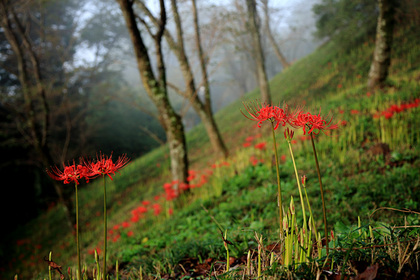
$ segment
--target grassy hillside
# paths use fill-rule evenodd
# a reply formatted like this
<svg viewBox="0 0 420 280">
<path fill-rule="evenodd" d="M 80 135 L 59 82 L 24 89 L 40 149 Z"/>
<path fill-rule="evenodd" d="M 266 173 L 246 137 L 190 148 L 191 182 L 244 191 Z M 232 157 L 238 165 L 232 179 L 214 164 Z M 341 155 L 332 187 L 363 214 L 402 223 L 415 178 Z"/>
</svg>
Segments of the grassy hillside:
<svg viewBox="0 0 420 280">
<path fill-rule="evenodd" d="M 381 246 L 392 253 L 385 256 L 381 249 L 334 251 L 329 260 L 324 257 L 312 262 L 312 268 L 303 268 L 294 273 L 271 267 L 264 261 L 265 273 L 274 277 L 315 279 L 314 271 L 315 263 L 321 266 L 327 260 L 332 271 L 338 265 L 351 274 L 350 259 L 371 265 L 378 263 L 382 272 L 386 269 L 389 275 L 397 275 L 418 273 L 412 261 L 420 252 L 409 242 L 418 234 L 420 202 L 419 154 L 420 42 L 418 26 L 414 24 L 396 33 L 388 87 L 374 93 L 366 91 L 366 81 L 374 46 L 373 40 L 342 53 L 330 42 L 272 79 L 270 85 L 274 103 L 280 104 L 285 100 L 291 107 L 302 106 L 315 113 L 321 110 L 323 115 L 333 114 L 333 123 L 339 123 L 341 128 L 328 135 L 318 134 L 316 142 L 324 186 L 329 226 L 338 237 L 333 245 L 351 248 L 367 246 L 366 239 L 371 225 L 378 244 L 388 238 L 389 246 Z M 168 150 L 164 147 L 154 150 L 142 158 L 135 159 L 108 183 L 109 270 L 115 280 L 115 261 L 119 262 L 119 278 L 124 279 L 188 278 L 219 273 L 218 279 L 240 279 L 248 251 L 258 249 L 256 234 L 263 237 L 264 245 L 276 244 L 279 235 L 276 173 L 273 163 L 271 130 L 268 124 L 258 128 L 255 123 L 243 117 L 243 102 L 257 100 L 260 94 L 255 90 L 216 114 L 218 124 L 230 150 L 230 158 L 226 161 L 219 160 L 212 152 L 203 127 L 199 125 L 187 134 L 192 183 L 197 186 L 175 201 L 165 201 L 163 185 L 170 182 Z M 10 279 L 17 273 L 21 279 L 43 279 L 48 277 L 48 265 L 43 259 L 52 251 L 52 259 L 61 266 L 67 279 L 67 268 L 70 267 L 74 276 L 76 265 L 76 250 L 74 235 L 66 226 L 61 206 L 52 206 L 50 210 L 11 234 L 8 240 L 2 240 L 2 279 Z M 101 180 L 80 186 L 79 192 L 82 258 L 90 278 L 95 267 L 94 249 L 102 251 L 102 216 L 103 198 Z M 318 183 L 310 140 L 297 130 L 293 147 L 299 174 L 307 177 L 307 191 L 318 231 L 323 232 L 322 211 Z M 295 201 L 296 213 L 300 211 L 299 195 L 288 147 L 283 137 L 283 128 L 278 128 L 277 137 L 284 208 L 288 206 L 292 195 Z M 223 275 L 226 252 L 220 230 L 234 243 L 229 246 L 232 265 L 238 269 Z M 403 243 L 412 254 L 404 264 L 398 249 Z M 249 251 L 253 253 L 251 269 L 256 270 L 256 251 Z M 405 230 L 390 227 L 395 226 L 409 226 Z M 402 212 L 395 209 L 411 209 L 413 212 Z M 54 279 L 59 279 L 58 272 L 53 272 Z M 297 216 L 297 223 L 301 222 L 303 217 Z"/>
</svg>

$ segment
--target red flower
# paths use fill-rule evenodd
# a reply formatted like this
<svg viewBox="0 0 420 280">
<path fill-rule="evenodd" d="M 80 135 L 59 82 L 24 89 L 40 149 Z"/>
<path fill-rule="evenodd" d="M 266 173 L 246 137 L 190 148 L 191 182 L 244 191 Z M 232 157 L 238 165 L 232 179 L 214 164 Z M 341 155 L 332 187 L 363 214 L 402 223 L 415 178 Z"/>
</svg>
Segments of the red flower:
<svg viewBox="0 0 420 280">
<path fill-rule="evenodd" d="M 140 217 L 137 215 L 133 215 L 130 219 L 131 222 L 135 223 L 139 221 Z"/>
<path fill-rule="evenodd" d="M 127 222 L 125 220 L 122 224 L 123 229 L 124 228 L 127 228 L 131 225 Z"/>
<path fill-rule="evenodd" d="M 97 161 L 96 163 L 90 162 L 86 162 L 86 166 L 92 173 L 93 174 L 97 176 L 100 175 L 108 175 L 112 181 L 113 179 L 110 174 L 114 175 L 117 171 L 123 167 L 129 162 L 129 158 L 127 158 L 125 154 L 119 157 L 115 163 L 112 160 L 112 154 L 108 157 L 102 154 L 101 154 L 97 157 Z"/>
<path fill-rule="evenodd" d="M 68 166 L 64 166 L 64 171 L 59 170 L 56 166 L 51 168 L 51 170 L 47 170 L 48 175 L 53 179 L 59 181 L 63 181 L 65 185 L 66 184 L 73 183 L 79 184 L 79 180 L 83 178 L 84 178 L 88 183 L 90 178 L 94 176 L 86 167 L 80 164 L 76 165 L 77 164 L 75 164 Z"/>
<path fill-rule="evenodd" d="M 252 142 L 254 138 L 253 136 L 249 136 L 244 140 L 247 142 Z"/>
<path fill-rule="evenodd" d="M 284 162 L 286 161 L 286 155 L 281 155 L 281 161 Z"/>
<path fill-rule="evenodd" d="M 308 113 L 299 112 L 296 117 L 290 120 L 289 123 L 292 126 L 296 128 L 300 128 L 301 127 L 303 129 L 304 135 L 307 133 L 309 134 L 312 133 L 316 135 L 320 133 L 321 131 L 328 130 L 336 129 L 338 128 L 338 124 L 331 124 L 332 120 L 332 116 L 328 121 L 322 118 L 320 114 L 316 115 L 314 115 L 308 112 Z M 309 128 L 309 131 L 306 131 L 307 128 Z"/>
<path fill-rule="evenodd" d="M 187 181 L 189 182 L 194 180 L 196 177 L 196 172 L 193 170 L 189 170 L 188 172 L 189 176 L 187 177 Z"/>
<path fill-rule="evenodd" d="M 134 233 L 132 232 L 134 231 L 129 231 L 128 233 L 127 231 L 127 236 L 130 237 L 132 237 Z"/>
<path fill-rule="evenodd" d="M 180 183 L 179 185 L 179 189 L 184 191 L 189 189 L 190 188 L 189 184 L 182 182 L 184 183 Z"/>
<path fill-rule="evenodd" d="M 287 116 L 285 110 L 277 106 L 272 106 L 265 104 L 257 103 L 252 104 L 244 104 L 245 109 L 249 115 L 249 117 L 243 113 L 242 114 L 249 119 L 257 121 L 258 127 L 261 127 L 262 122 L 269 120 L 273 123 L 276 122 L 274 129 L 277 129 L 280 123 L 284 126 L 286 125 L 288 117 Z"/>
<path fill-rule="evenodd" d="M 161 208 L 160 204 L 156 204 L 158 203 L 152 205 L 152 206 L 154 210 L 154 215 L 157 216 L 161 213 Z"/>
<path fill-rule="evenodd" d="M 266 147 L 266 142 L 261 142 L 255 145 L 256 150 L 257 149 L 264 150 Z"/>
<path fill-rule="evenodd" d="M 245 142 L 241 145 L 246 148 L 246 147 L 250 147 L 251 145 L 251 143 L 249 142 Z"/>
</svg>

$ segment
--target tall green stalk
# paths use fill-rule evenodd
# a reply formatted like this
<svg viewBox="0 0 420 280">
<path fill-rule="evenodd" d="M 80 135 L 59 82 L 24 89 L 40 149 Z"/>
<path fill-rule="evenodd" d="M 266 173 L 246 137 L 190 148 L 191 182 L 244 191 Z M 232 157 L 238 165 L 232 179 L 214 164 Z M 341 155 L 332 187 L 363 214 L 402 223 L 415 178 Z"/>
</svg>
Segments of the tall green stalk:
<svg viewBox="0 0 420 280">
<path fill-rule="evenodd" d="M 51 266 L 49 264 L 49 280 L 53 279 L 52 278 L 51 270 Z M 52 260 L 52 253 L 50 250 L 48 261 L 49 260 L 50 263 Z"/>
<path fill-rule="evenodd" d="M 273 144 L 274 148 L 276 165 L 277 181 L 278 187 L 278 200 L 279 214 L 280 234 L 280 241 L 284 240 L 283 239 L 284 234 L 283 229 L 283 219 L 282 202 L 281 187 L 280 180 L 279 165 L 277 149 L 276 143 L 275 130 L 274 123 L 273 121 L 271 122 L 272 126 Z"/>
<path fill-rule="evenodd" d="M 76 236 L 77 250 L 78 266 L 77 277 L 78 275 L 78 280 L 82 280 L 81 273 L 81 267 L 80 252 L 79 233 L 79 226 L 78 209 L 79 209 L 78 204 L 78 192 L 77 183 L 75 183 L 75 195 L 76 213 Z"/>
<path fill-rule="evenodd" d="M 103 175 L 104 196 L 104 247 L 103 266 L 103 274 L 104 280 L 106 280 L 106 265 L 107 247 L 107 208 L 106 189 L 106 182 L 105 175 Z"/>
<path fill-rule="evenodd" d="M 301 203 L 303 218 L 303 228 L 307 228 L 306 212 L 305 209 L 303 197 L 301 187 L 299 178 L 296 165 L 295 162 L 294 156 L 291 145 L 290 137 L 288 138 L 287 139 L 288 145 L 294 168 L 295 174 L 299 192 Z"/>
<path fill-rule="evenodd" d="M 317 171 L 320 187 L 321 196 L 322 202 L 323 213 L 324 227 L 324 232 L 326 240 L 326 249 L 327 255 L 329 254 L 329 250 L 328 233 L 328 226 L 327 222 L 326 209 L 324 195 L 323 189 L 322 182 L 319 165 L 318 159 L 317 155 L 314 141 L 312 133 L 311 135 L 311 141 L 316 165 Z"/>
</svg>

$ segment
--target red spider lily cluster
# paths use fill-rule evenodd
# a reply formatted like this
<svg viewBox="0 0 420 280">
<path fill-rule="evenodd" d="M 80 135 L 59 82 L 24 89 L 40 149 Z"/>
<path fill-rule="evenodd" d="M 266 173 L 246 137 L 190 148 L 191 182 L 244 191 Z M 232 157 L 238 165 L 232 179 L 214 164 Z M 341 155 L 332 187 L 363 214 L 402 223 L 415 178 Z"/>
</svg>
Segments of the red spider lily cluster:
<svg viewBox="0 0 420 280">
<path fill-rule="evenodd" d="M 199 188 L 208 182 L 209 177 L 213 174 L 213 170 L 207 169 L 201 173 L 195 170 L 190 170 L 188 174 L 187 181 L 189 183 L 180 183 L 175 180 L 171 182 L 163 184 L 164 193 L 154 196 L 154 203 L 148 200 L 142 201 L 139 206 L 131 210 L 131 214 L 129 219 L 120 223 L 113 225 L 112 228 L 107 231 L 107 239 L 115 243 L 119 241 L 123 233 L 125 233 L 127 237 L 133 237 L 135 233 L 132 228 L 132 226 L 146 218 L 150 213 L 157 217 L 165 210 L 169 215 L 173 215 L 173 209 L 167 206 L 169 205 L 162 206 L 162 202 L 166 201 L 168 202 L 173 200 L 179 196 L 179 193 L 176 189 L 176 184 L 180 190 Z M 225 162 L 221 162 L 220 164 L 212 164 L 210 168 L 220 168 L 225 166 L 229 166 L 229 163 Z M 93 255 L 96 249 L 99 253 L 101 250 L 101 244 L 98 244 L 94 249 L 87 250 L 89 254 Z"/>
<path fill-rule="evenodd" d="M 168 183 L 163 183 L 163 188 L 165 192 L 165 198 L 167 201 L 171 201 L 177 198 L 181 192 L 185 191 L 189 189 L 199 188 L 208 182 L 208 177 L 214 173 L 210 170 L 207 170 L 205 173 L 200 175 L 197 171 L 193 170 L 189 170 L 188 173 L 187 182 L 180 182 L 176 180 Z M 212 165 L 213 168 L 217 168 L 219 166 Z"/>
<path fill-rule="evenodd" d="M 392 105 L 388 108 L 387 109 L 377 113 L 372 117 L 376 118 L 380 118 L 382 116 L 386 118 L 384 119 L 389 119 L 393 117 L 394 115 L 405 111 L 411 109 L 419 107 L 420 103 L 420 98 L 418 98 L 413 101 L 414 102 L 402 104 L 400 105 L 395 105 L 397 104 Z"/>
<path fill-rule="evenodd" d="M 244 114 L 244 116 L 251 120 L 257 121 L 259 128 L 263 122 L 269 120 L 274 124 L 274 129 L 278 128 L 280 124 L 283 126 L 289 125 L 294 128 L 302 128 L 304 134 L 314 134 L 316 135 L 327 130 L 338 129 L 338 124 L 332 124 L 332 117 L 328 118 L 322 117 L 320 113 L 316 114 L 313 114 L 309 112 L 304 112 L 302 108 L 298 108 L 290 113 L 288 106 L 284 105 L 283 107 L 273 106 L 256 102 L 256 103 L 244 104 L 245 109 L 248 113 L 249 116 Z"/>
<path fill-rule="evenodd" d="M 86 183 L 91 179 L 101 176 L 108 175 L 112 181 L 112 175 L 127 164 L 129 160 L 125 154 L 119 157 L 118 157 L 117 161 L 113 162 L 112 155 L 108 157 L 102 154 L 100 154 L 95 162 L 91 160 L 80 159 L 80 164 L 75 164 L 74 161 L 72 165 L 64 166 L 64 170 L 62 171 L 56 166 L 52 167 L 51 170 L 47 170 L 47 174 L 53 179 L 58 181 L 62 181 L 66 184 L 74 183 L 78 185 L 81 179 L 85 179 Z"/>
</svg>

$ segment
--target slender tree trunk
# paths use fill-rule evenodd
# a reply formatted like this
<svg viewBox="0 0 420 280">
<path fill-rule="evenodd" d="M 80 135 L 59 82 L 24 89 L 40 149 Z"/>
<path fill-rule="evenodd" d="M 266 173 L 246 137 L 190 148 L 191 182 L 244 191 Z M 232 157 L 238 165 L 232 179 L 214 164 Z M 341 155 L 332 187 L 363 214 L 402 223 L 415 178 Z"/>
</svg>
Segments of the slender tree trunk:
<svg viewBox="0 0 420 280">
<path fill-rule="evenodd" d="M 171 169 L 173 180 L 177 180 L 181 183 L 186 181 L 188 170 L 188 165 L 186 145 L 184 129 L 180 116 L 175 112 L 170 103 L 168 97 L 167 92 L 165 71 L 161 49 L 161 38 L 165 29 L 166 17 L 163 0 L 160 0 L 161 10 L 161 17 L 159 21 L 159 31 L 153 38 L 156 46 L 159 75 L 158 80 L 155 76 L 151 66 L 151 62 L 141 34 L 136 21 L 136 16 L 133 9 L 133 2 L 128 0 L 117 0 L 124 16 L 130 37 L 132 41 L 139 71 L 144 88 L 156 106 L 163 121 L 169 147 L 171 159 Z"/>
<path fill-rule="evenodd" d="M 379 8 L 379 13 L 377 25 L 376 36 L 375 51 L 374 49 L 373 60 L 369 72 L 367 85 L 370 90 L 373 90 L 377 87 L 382 87 L 388 75 L 391 58 L 391 48 L 393 39 L 394 17 L 394 12 L 396 4 L 395 0 L 378 0 Z"/>
<path fill-rule="evenodd" d="M 210 87 L 208 78 L 207 67 L 207 60 L 204 56 L 204 55 L 201 44 L 201 37 L 199 23 L 197 8 L 196 4 L 196 0 L 191 0 L 192 4 L 193 13 L 193 17 L 195 36 L 195 43 L 197 50 L 200 63 L 200 68 L 202 76 L 203 84 L 203 86 L 205 90 L 204 98 L 205 102 L 205 108 L 207 112 L 212 113 L 211 107 L 210 92 Z"/>
<path fill-rule="evenodd" d="M 267 34 L 267 35 L 276 55 L 282 65 L 284 69 L 288 68 L 290 65 L 286 58 L 281 51 L 271 31 L 270 22 L 269 12 L 268 7 L 268 0 L 262 0 L 264 12 L 265 14 L 265 23 Z"/>
<path fill-rule="evenodd" d="M 190 101 L 191 104 L 201 119 L 205 128 L 211 144 L 215 152 L 226 157 L 228 156 L 228 151 L 224 143 L 212 113 L 211 106 L 210 94 L 207 76 L 206 77 L 203 84 L 206 89 L 206 93 L 204 103 L 198 97 L 194 79 L 194 75 L 191 68 L 185 51 L 182 26 L 177 7 L 176 0 L 171 0 L 171 8 L 173 13 L 176 29 L 177 42 L 167 30 L 165 30 L 164 35 L 169 46 L 177 58 L 180 65 L 186 88 L 184 93 L 180 89 L 175 89 L 178 93 Z M 142 11 L 151 19 L 155 26 L 158 26 L 159 22 L 153 15 L 143 2 L 137 2 Z M 207 75 L 206 70 L 204 73 L 203 75 Z M 204 69 L 206 68 L 206 64 L 204 64 Z M 207 81 L 207 87 L 205 84 Z"/>
<path fill-rule="evenodd" d="M 213 116 L 210 93 L 210 87 L 208 75 L 207 70 L 207 65 L 208 59 L 205 58 L 201 44 L 201 38 L 198 17 L 197 9 L 196 4 L 196 0 L 192 0 L 193 14 L 196 47 L 197 49 L 200 62 L 203 84 L 205 90 L 204 97 L 204 110 L 206 113 L 204 117 L 204 114 L 201 118 L 206 128 L 211 143 L 215 150 L 222 154 L 226 158 L 228 155 L 228 151 L 222 139 L 222 137 Z"/>
<path fill-rule="evenodd" d="M 267 77 L 265 69 L 265 65 L 263 52 L 260 38 L 259 29 L 257 21 L 257 15 L 256 4 L 255 0 L 246 0 L 247 5 L 248 17 L 248 21 L 249 31 L 251 35 L 252 39 L 252 44 L 254 48 L 255 60 L 258 79 L 261 97 L 261 102 L 264 103 L 271 104 L 271 96 Z"/>
</svg>

